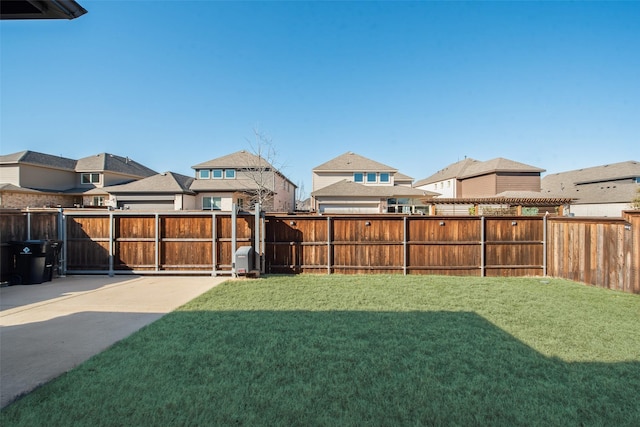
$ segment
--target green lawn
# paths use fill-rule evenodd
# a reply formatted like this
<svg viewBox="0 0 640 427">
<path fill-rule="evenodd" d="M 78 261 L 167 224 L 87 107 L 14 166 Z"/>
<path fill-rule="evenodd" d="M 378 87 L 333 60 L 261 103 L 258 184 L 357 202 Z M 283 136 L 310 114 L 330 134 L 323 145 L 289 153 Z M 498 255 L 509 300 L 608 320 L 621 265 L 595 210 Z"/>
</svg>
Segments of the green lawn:
<svg viewBox="0 0 640 427">
<path fill-rule="evenodd" d="M 640 296 L 593 288 L 562 280 L 531 278 L 472 278 L 421 276 L 301 276 L 279 276 L 225 283 L 4 409 L 0 419 L 2 426 L 19 425 L 158 425 L 386 425 L 582 425 L 639 426 L 640 418 Z"/>
</svg>

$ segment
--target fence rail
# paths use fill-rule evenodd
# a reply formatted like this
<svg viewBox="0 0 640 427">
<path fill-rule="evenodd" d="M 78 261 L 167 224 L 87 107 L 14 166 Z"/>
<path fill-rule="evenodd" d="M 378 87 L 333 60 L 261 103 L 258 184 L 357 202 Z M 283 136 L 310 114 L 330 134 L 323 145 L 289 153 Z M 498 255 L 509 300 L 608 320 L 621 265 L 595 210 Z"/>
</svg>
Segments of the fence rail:
<svg viewBox="0 0 640 427">
<path fill-rule="evenodd" d="M 180 212 L 142 213 L 111 211 L 2 211 L 0 217 L 2 243 L 14 240 L 41 239 L 57 239 L 64 242 L 60 263 L 67 273 L 213 274 L 233 274 L 235 252 L 239 246 L 253 246 L 258 254 L 256 267 L 268 273 L 343 273 L 435 274 L 479 276 L 554 276 L 621 291 L 640 293 L 640 211 L 625 212 L 623 218 L 513 217 L 364 215 L 345 216 L 291 215 L 267 215 L 261 218 L 256 215 L 213 212 Z"/>
</svg>

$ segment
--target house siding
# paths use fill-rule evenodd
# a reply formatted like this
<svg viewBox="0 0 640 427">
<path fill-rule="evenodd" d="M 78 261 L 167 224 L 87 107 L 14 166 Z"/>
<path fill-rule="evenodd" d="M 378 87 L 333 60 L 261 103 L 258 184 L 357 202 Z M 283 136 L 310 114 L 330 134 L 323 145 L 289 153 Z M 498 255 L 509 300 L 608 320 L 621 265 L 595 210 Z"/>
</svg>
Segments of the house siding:
<svg viewBox="0 0 640 427">
<path fill-rule="evenodd" d="M 2 165 L 0 168 L 0 183 L 6 183 L 15 185 L 20 187 L 20 172 L 19 174 L 20 169 L 17 165 L 13 166 L 8 166 Z"/>
<path fill-rule="evenodd" d="M 498 173 L 496 179 L 496 194 L 506 191 L 534 191 L 539 192 L 541 179 L 539 173 Z"/>
<path fill-rule="evenodd" d="M 497 180 L 495 174 L 490 174 L 469 178 L 461 181 L 461 190 L 460 198 L 491 196 L 497 194 Z"/>
<path fill-rule="evenodd" d="M 314 172 L 312 176 L 312 192 L 336 183 L 346 179 L 352 181 L 353 179 L 353 172 L 322 172 L 320 173 Z"/>
<path fill-rule="evenodd" d="M 611 217 L 621 217 L 624 210 L 629 210 L 631 207 L 630 203 L 603 203 L 601 204 L 572 204 L 569 209 L 569 214 L 572 216 Z"/>
<path fill-rule="evenodd" d="M 23 164 L 19 166 L 20 170 L 19 186 L 25 188 L 30 188 L 54 190 L 66 190 L 75 187 L 75 172 L 59 170 Z"/>
</svg>

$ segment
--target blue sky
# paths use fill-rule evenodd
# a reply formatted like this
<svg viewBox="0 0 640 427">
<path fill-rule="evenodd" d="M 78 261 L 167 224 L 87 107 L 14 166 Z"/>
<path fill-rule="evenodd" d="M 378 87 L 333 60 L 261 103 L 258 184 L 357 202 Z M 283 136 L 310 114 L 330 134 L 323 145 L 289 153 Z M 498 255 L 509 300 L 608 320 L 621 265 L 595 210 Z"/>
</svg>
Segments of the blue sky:
<svg viewBox="0 0 640 427">
<path fill-rule="evenodd" d="M 76 158 L 107 152 L 130 157 L 154 169 L 194 175 L 190 166 L 249 147 L 255 127 L 270 137 L 277 152 L 277 163 L 291 180 L 311 190 L 311 169 L 349 150 L 394 167 L 418 180 L 466 156 L 481 160 L 504 157 L 555 172 L 640 158 L 640 2 L 304 2 L 102 1 L 77 0 L 89 13 L 73 21 L 4 21 L 0 24 L 1 154 L 27 149 Z"/>
</svg>

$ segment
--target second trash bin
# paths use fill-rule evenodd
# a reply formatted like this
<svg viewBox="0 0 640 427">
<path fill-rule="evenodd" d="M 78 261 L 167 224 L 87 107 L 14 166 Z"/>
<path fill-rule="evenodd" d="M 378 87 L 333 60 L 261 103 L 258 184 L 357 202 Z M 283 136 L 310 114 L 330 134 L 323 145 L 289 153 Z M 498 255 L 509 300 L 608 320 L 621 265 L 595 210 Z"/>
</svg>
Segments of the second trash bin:
<svg viewBox="0 0 640 427">
<path fill-rule="evenodd" d="M 53 249 L 50 241 L 46 240 L 29 240 L 23 241 L 11 242 L 13 250 L 14 262 L 14 267 L 10 282 L 15 285 L 21 284 L 24 285 L 39 284 L 52 279 L 51 268 L 51 264 L 47 262 L 53 259 Z"/>
</svg>

